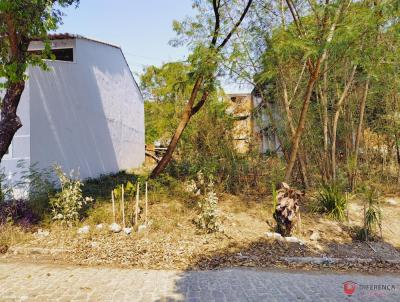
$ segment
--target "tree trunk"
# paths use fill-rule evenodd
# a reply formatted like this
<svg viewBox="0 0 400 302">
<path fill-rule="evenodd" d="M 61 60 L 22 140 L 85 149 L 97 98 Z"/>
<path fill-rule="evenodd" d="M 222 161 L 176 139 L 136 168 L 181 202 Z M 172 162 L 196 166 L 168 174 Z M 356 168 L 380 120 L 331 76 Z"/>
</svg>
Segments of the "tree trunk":
<svg viewBox="0 0 400 302">
<path fill-rule="evenodd" d="M 149 178 L 156 178 L 165 168 L 172 158 L 173 153 L 177 146 L 178 142 L 190 119 L 193 113 L 192 110 L 200 88 L 203 83 L 203 77 L 199 76 L 196 81 L 192 90 L 190 98 L 188 102 L 185 106 L 183 114 L 180 122 L 170 142 L 166 152 L 162 158 L 152 172 Z M 204 100 L 203 99 L 199 103 Z"/>
<path fill-rule="evenodd" d="M 365 110 L 367 97 L 369 89 L 369 87 L 370 79 L 368 75 L 365 85 L 363 96 L 361 100 L 360 107 L 360 113 L 358 126 L 355 140 L 354 153 L 354 170 L 351 177 L 351 188 L 352 192 L 355 189 L 357 173 L 358 169 L 358 161 L 359 149 L 362 133 L 364 117 Z"/>
<path fill-rule="evenodd" d="M 202 86 L 204 86 L 204 78 L 209 79 L 208 76 L 212 77 L 213 72 L 209 72 L 206 77 L 204 74 L 198 76 L 193 88 L 188 102 L 185 107 L 182 118 L 172 138 L 165 154 L 152 172 L 149 178 L 155 178 L 163 171 L 170 161 L 182 134 L 190 120 L 191 117 L 199 111 L 204 104 L 208 97 L 209 92 L 205 91 L 196 105 L 194 103 Z M 217 47 L 217 41 L 220 34 L 220 13 L 221 1 L 212 1 L 215 20 L 214 29 L 209 49 L 215 52 L 208 63 L 216 66 L 217 62 L 213 61 L 220 51 L 224 48 L 231 38 L 234 33 L 242 23 L 252 4 L 253 0 L 248 0 L 244 9 L 238 20 L 227 34 L 221 43 Z"/>
<path fill-rule="evenodd" d="M 328 84 L 327 73 L 328 72 L 327 59 L 325 62 L 325 67 L 323 79 L 323 93 L 321 93 L 321 100 L 323 112 L 322 117 L 323 115 L 323 124 L 324 146 L 324 168 L 325 166 L 324 172 L 325 170 L 324 175 L 325 181 L 328 181 L 329 169 L 329 158 L 328 137 L 328 104 L 328 98 L 327 93 L 328 89 L 327 88 Z"/>
<path fill-rule="evenodd" d="M 6 91 L 3 101 L 1 110 L 0 131 L 0 162 L 5 154 L 6 154 L 9 147 L 15 134 L 22 125 L 21 121 L 17 115 L 17 110 L 25 85 L 24 81 L 16 83 L 10 84 Z"/>
<path fill-rule="evenodd" d="M 285 82 L 282 75 L 283 95 L 284 93 L 283 101 L 284 99 L 284 105 L 288 122 L 288 125 L 291 133 L 291 137 L 292 139 L 295 135 L 296 131 L 294 127 L 292 114 L 289 101 L 287 89 Z M 298 153 L 299 166 L 303 184 L 304 188 L 306 189 L 309 187 L 307 174 L 306 165 L 303 153 L 302 152 L 300 147 Z"/>
<path fill-rule="evenodd" d="M 336 105 L 336 109 L 335 111 L 332 129 L 332 131 L 331 162 L 332 176 L 332 180 L 336 182 L 336 146 L 337 130 L 340 113 L 341 108 L 347 96 L 349 90 L 353 82 L 357 66 L 354 66 L 352 72 L 348 81 L 339 100 Z"/>
<path fill-rule="evenodd" d="M 289 182 L 292 172 L 295 163 L 297 158 L 297 155 L 302 134 L 305 126 L 306 118 L 313 88 L 319 74 L 319 63 L 317 63 L 316 69 L 310 76 L 307 86 L 305 94 L 302 108 L 297 128 L 292 140 L 292 147 L 290 156 L 285 175 L 285 182 Z"/>
<path fill-rule="evenodd" d="M 326 42 L 321 56 L 319 57 L 314 66 L 312 60 L 308 59 L 307 65 L 309 66 L 310 76 L 304 96 L 303 100 L 303 104 L 298 124 L 295 135 L 293 138 L 292 147 L 291 153 L 288 165 L 286 169 L 285 176 L 285 182 L 289 182 L 292 172 L 297 156 L 299 145 L 303 131 L 305 126 L 306 118 L 311 97 L 315 82 L 316 82 L 320 74 L 320 70 L 321 66 L 327 58 L 328 52 L 327 46 L 331 43 L 335 32 L 337 23 L 339 19 L 343 9 L 347 1 L 344 1 L 336 11 L 333 22 L 328 30 L 327 35 Z M 298 17 L 294 11 L 292 5 L 291 1 L 287 0 L 287 3 L 297 27 L 298 27 L 300 35 L 304 35 L 303 34 L 300 23 Z"/>
</svg>

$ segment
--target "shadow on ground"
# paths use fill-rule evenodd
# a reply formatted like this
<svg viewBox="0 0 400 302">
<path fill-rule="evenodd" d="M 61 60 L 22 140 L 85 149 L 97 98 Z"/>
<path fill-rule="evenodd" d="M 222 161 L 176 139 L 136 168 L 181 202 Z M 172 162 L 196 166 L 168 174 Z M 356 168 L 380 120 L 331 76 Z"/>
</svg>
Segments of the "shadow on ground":
<svg viewBox="0 0 400 302">
<path fill-rule="evenodd" d="M 354 242 L 346 244 L 341 244 L 326 242 L 322 251 L 318 251 L 306 245 L 261 239 L 245 246 L 231 247 L 216 252 L 211 255 L 198 255 L 185 271 L 178 278 L 175 282 L 175 293 L 161 301 L 300 301 L 304 300 L 311 301 L 309 297 L 318 297 L 324 301 L 339 301 L 347 299 L 343 292 L 343 283 L 350 280 L 355 280 L 361 284 L 378 283 L 383 281 L 374 281 L 378 277 L 371 276 L 367 277 L 364 273 L 400 273 L 400 251 L 388 243 L 382 241 L 370 242 Z M 331 263 L 327 261 L 319 264 L 308 263 L 293 263 L 286 261 L 282 257 L 311 257 L 331 259 L 336 258 L 349 258 L 348 262 Z M 381 301 L 382 297 L 392 297 L 394 293 L 378 292 L 376 296 L 359 297 L 353 301 Z M 394 298 L 386 301 L 399 301 L 399 291 Z M 399 279 L 395 280 L 400 288 Z M 354 258 L 362 259 L 354 262 Z"/>
</svg>

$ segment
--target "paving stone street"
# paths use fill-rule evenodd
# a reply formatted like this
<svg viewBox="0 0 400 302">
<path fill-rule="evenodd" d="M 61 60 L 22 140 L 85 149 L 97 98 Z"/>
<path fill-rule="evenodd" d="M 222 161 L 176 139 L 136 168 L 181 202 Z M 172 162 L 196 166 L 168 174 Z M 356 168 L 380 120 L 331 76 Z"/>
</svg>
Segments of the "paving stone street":
<svg viewBox="0 0 400 302">
<path fill-rule="evenodd" d="M 0 262 L 0 301 L 208 301 L 319 301 L 400 301 L 400 275 L 382 275 L 338 274 L 331 272 L 324 272 L 320 273 L 297 271 L 265 271 L 249 269 L 228 269 L 216 271 L 172 271 L 134 270 L 111 268 L 106 268 L 36 264 L 12 262 Z M 358 284 L 352 296 L 344 295 L 342 283 L 347 281 L 352 281 Z"/>
</svg>

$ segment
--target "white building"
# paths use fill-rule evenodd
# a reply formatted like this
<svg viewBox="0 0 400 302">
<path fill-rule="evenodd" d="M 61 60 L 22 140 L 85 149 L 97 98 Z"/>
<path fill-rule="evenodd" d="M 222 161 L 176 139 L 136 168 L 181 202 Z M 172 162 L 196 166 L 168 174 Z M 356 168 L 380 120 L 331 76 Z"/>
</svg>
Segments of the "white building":
<svg viewBox="0 0 400 302">
<path fill-rule="evenodd" d="M 51 35 L 51 45 L 55 60 L 46 60 L 49 70 L 45 71 L 37 67 L 30 67 L 28 71 L 28 80 L 18 110 L 23 126 L 16 134 L 8 153 L 1 162 L 1 166 L 9 176 L 18 172 L 17 161 L 24 160 L 27 165 L 37 163 L 39 168 L 47 168 L 55 163 L 60 164 L 64 170 L 79 169 L 82 178 L 95 177 L 105 173 L 111 173 L 138 167 L 144 162 L 145 156 L 144 117 L 144 103 L 141 93 L 122 52 L 120 47 L 80 36 L 67 34 Z M 33 52 L 43 50 L 43 42 L 34 40 L 28 49 Z"/>
</svg>

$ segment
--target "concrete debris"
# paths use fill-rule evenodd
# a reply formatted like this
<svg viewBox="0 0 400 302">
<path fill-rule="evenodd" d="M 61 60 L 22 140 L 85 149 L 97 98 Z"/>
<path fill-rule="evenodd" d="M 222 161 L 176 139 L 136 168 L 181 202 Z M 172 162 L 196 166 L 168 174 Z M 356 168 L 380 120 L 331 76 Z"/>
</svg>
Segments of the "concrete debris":
<svg viewBox="0 0 400 302">
<path fill-rule="evenodd" d="M 112 223 L 110 226 L 110 230 L 114 233 L 118 233 L 121 232 L 122 229 L 120 225 L 116 223 Z"/>
<path fill-rule="evenodd" d="M 313 232 L 310 237 L 310 240 L 314 241 L 318 241 L 320 239 L 320 235 L 318 231 L 313 231 Z"/>
<path fill-rule="evenodd" d="M 90 230 L 90 226 L 86 225 L 87 226 L 84 226 L 78 229 L 77 233 L 80 234 L 88 234 Z"/>
<path fill-rule="evenodd" d="M 124 233 L 127 235 L 131 234 L 131 233 L 133 229 L 134 228 L 129 228 L 127 227 L 123 229 Z"/>
</svg>

